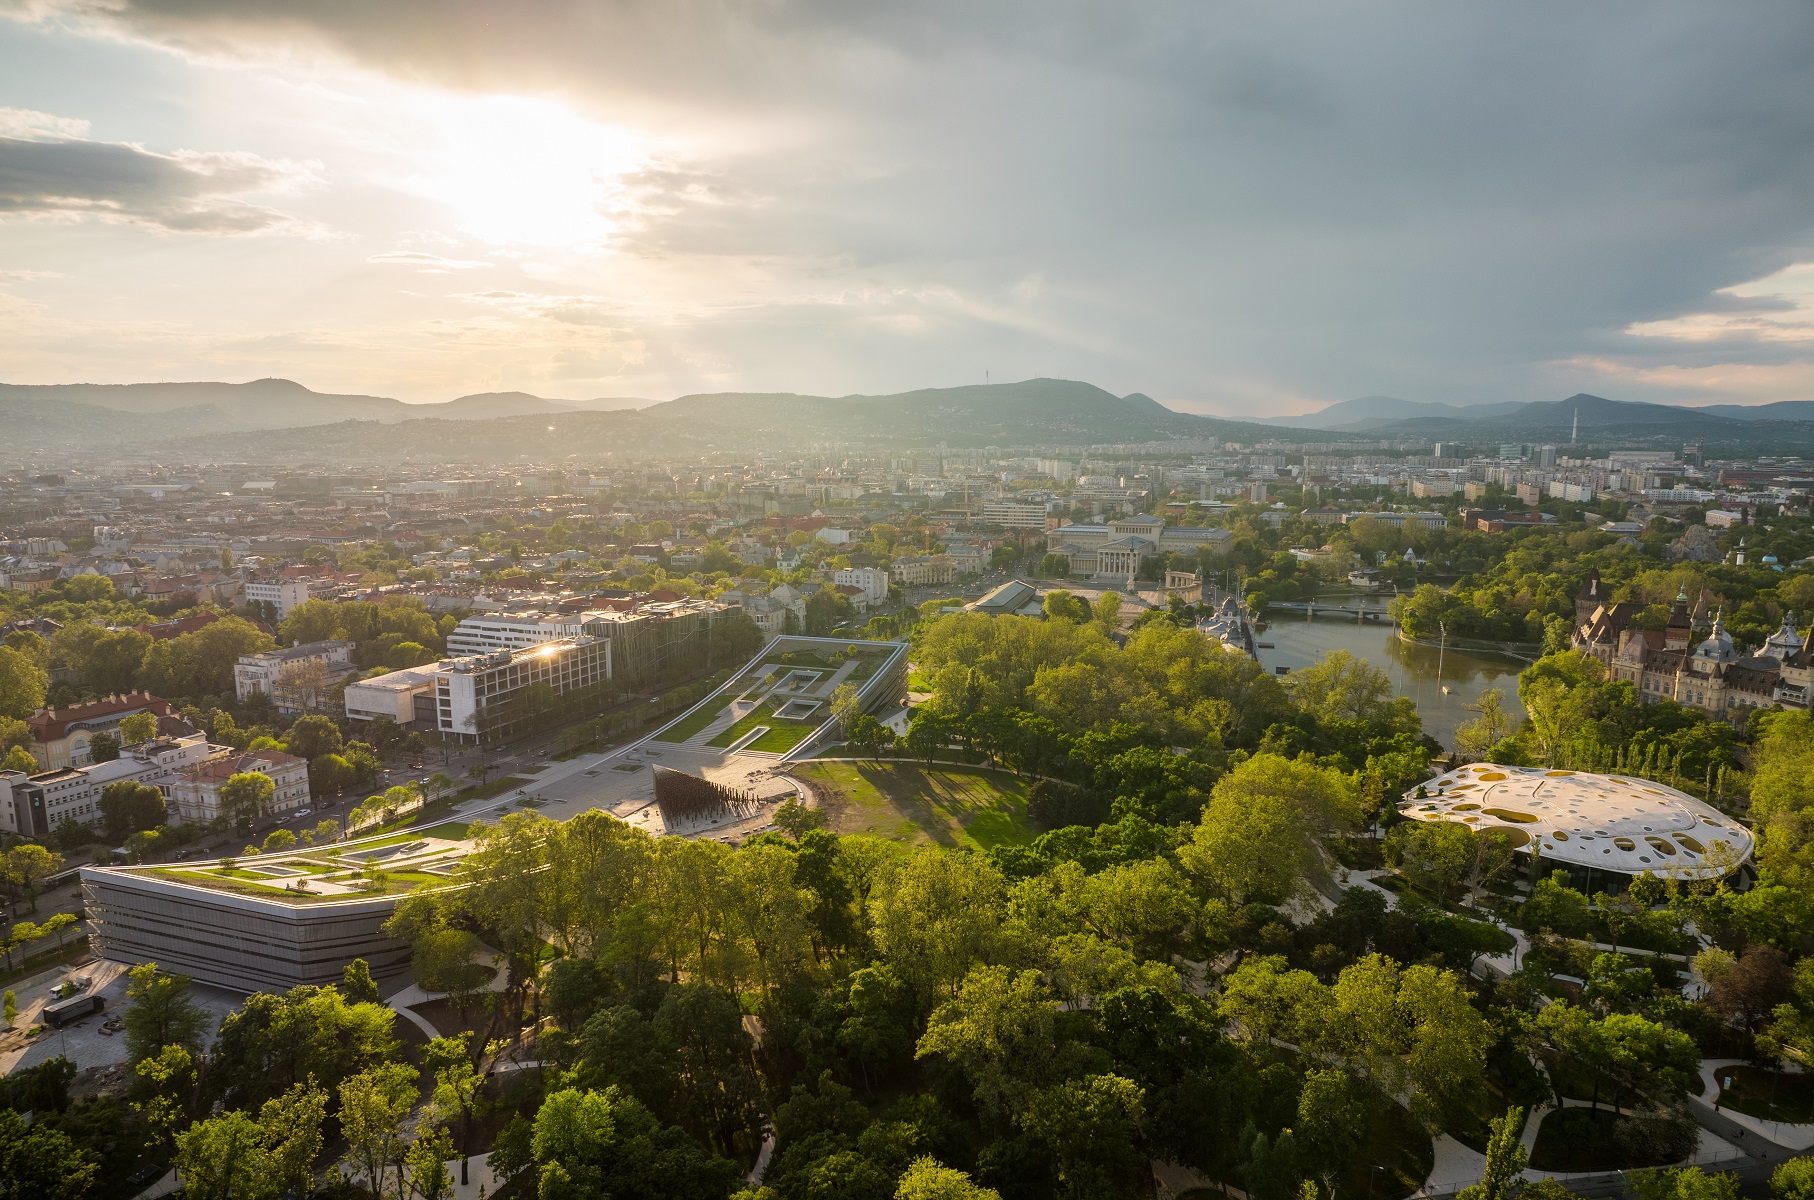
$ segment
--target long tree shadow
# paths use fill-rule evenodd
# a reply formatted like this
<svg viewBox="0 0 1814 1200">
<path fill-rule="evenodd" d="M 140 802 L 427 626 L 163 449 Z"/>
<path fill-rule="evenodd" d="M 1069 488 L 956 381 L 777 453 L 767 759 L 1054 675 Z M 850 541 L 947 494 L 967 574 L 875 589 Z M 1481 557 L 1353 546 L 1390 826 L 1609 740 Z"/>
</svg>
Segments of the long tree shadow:
<svg viewBox="0 0 1814 1200">
<path fill-rule="evenodd" d="M 917 765 L 901 762 L 860 764 L 857 768 L 859 776 L 879 793 L 890 807 L 921 830 L 938 845 L 953 849 L 959 845 L 962 822 L 959 812 L 962 806 L 947 784 Z"/>
</svg>

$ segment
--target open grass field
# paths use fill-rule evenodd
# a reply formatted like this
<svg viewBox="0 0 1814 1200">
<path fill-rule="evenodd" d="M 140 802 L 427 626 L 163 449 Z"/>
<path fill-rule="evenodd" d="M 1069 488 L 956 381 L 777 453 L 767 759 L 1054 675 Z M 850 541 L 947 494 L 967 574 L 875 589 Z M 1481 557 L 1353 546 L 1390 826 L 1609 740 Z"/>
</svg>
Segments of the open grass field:
<svg viewBox="0 0 1814 1200">
<path fill-rule="evenodd" d="M 674 743 L 685 742 L 705 729 L 724 712 L 725 702 L 732 697 L 720 694 L 709 704 L 658 733 L 653 740 Z"/>
<path fill-rule="evenodd" d="M 1025 784 L 1010 773 L 985 769 L 923 765 L 897 760 L 849 762 L 812 761 L 792 771 L 819 795 L 833 832 L 868 834 L 903 843 L 986 848 L 999 844 L 1027 842 L 1033 836 L 1026 820 Z"/>
</svg>

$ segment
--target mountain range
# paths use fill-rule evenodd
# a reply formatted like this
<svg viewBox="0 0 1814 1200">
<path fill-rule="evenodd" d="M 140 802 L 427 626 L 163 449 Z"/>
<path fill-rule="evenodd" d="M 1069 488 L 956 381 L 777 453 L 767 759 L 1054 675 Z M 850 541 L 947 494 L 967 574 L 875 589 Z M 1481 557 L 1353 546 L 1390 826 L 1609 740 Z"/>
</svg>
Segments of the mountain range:
<svg viewBox="0 0 1814 1200">
<path fill-rule="evenodd" d="M 1683 406 L 1614 401 L 1582 393 L 1557 402 L 1497 402 L 1463 405 L 1405 400 L 1387 396 L 1367 396 L 1335 403 L 1313 413 L 1257 419 L 1264 423 L 1288 427 L 1345 432 L 1369 432 L 1406 429 L 1408 422 L 1424 423 L 1433 419 L 1474 425 L 1538 423 L 1547 427 L 1559 411 L 1566 409 L 1572 427 L 1572 413 L 1579 408 L 1583 422 L 1597 425 L 1658 421 L 1672 425 L 1724 420 L 1747 422 L 1774 421 L 1814 422 L 1814 401 L 1786 401 L 1754 406 L 1735 405 Z"/>
<path fill-rule="evenodd" d="M 694 394 L 663 402 L 627 398 L 555 400 L 520 392 L 480 393 L 437 404 L 410 404 L 379 396 L 318 393 L 287 379 L 244 382 L 29 386 L 0 384 L 0 444 L 26 454 L 132 453 L 157 458 L 190 454 L 206 432 L 206 457 L 218 461 L 281 462 L 487 461 L 608 456 L 615 453 L 664 455 L 818 447 L 869 450 L 990 446 L 1013 447 L 1222 440 L 1252 443 L 1302 431 L 1306 439 L 1336 441 L 1359 434 L 1391 440 L 1451 440 L 1479 447 L 1510 441 L 1567 442 L 1577 436 L 1604 444 L 1665 446 L 1700 437 L 1735 454 L 1814 448 L 1814 402 L 1696 408 L 1616 401 L 1583 393 L 1558 401 L 1455 405 L 1372 396 L 1341 402 L 1309 416 L 1240 421 L 1175 412 L 1139 391 L 1122 397 L 1087 382 L 1051 379 L 842 397 L 746 392 Z"/>
<path fill-rule="evenodd" d="M 177 413 L 189 418 L 207 420 L 211 428 L 239 430 L 292 428 L 343 420 L 364 420 L 391 423 L 430 418 L 472 420 L 563 412 L 613 410 L 646 406 L 654 401 L 632 398 L 604 398 L 584 401 L 552 400 L 521 392 L 478 393 L 439 403 L 412 404 L 386 397 L 319 393 L 289 379 L 267 378 L 244 383 L 202 382 L 128 384 L 0 385 L 0 403 L 11 405 L 73 406 L 144 415 Z"/>
</svg>

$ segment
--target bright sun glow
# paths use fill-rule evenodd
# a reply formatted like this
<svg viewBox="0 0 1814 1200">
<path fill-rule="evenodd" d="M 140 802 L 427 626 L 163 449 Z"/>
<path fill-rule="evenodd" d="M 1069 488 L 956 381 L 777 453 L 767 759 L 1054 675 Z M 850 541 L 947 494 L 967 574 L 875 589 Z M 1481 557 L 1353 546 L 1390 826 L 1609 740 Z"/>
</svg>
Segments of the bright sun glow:
<svg viewBox="0 0 1814 1200">
<path fill-rule="evenodd" d="M 433 118 L 441 133 L 441 144 L 431 158 L 430 174 L 414 179 L 415 189 L 453 209 L 464 232 L 493 245 L 577 249 L 601 244 L 610 233 L 622 176 L 639 168 L 647 158 L 643 140 L 633 132 L 590 121 L 557 102 L 537 98 L 446 96 L 436 102 Z"/>
</svg>

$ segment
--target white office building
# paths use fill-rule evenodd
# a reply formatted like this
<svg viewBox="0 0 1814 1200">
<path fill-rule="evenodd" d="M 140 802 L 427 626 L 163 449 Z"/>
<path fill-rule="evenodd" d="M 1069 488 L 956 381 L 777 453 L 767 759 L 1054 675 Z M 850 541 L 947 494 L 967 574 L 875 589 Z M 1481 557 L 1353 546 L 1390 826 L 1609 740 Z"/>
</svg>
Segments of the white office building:
<svg viewBox="0 0 1814 1200">
<path fill-rule="evenodd" d="M 983 503 L 978 519 L 982 524 L 1040 531 L 1046 529 L 1046 507 L 1042 504 L 1022 503 L 1006 501 L 992 501 Z"/>
<path fill-rule="evenodd" d="M 854 567 L 836 570 L 833 575 L 834 585 L 860 587 L 869 605 L 885 603 L 888 597 L 889 579 L 887 570 L 876 567 Z"/>
<path fill-rule="evenodd" d="M 272 581 L 248 581 L 245 585 L 245 598 L 249 603 L 258 602 L 272 604 L 277 620 L 285 620 L 292 611 L 310 598 L 309 582 L 305 580 L 276 580 Z"/>
<path fill-rule="evenodd" d="M 302 712 L 318 707 L 328 688 L 354 671 L 353 642 L 341 640 L 325 640 L 241 656 L 235 666 L 235 688 L 238 699 L 243 702 L 255 694 L 269 696 L 280 712 Z"/>
<path fill-rule="evenodd" d="M 600 614 L 593 612 L 560 613 L 536 611 L 511 614 L 501 613 L 469 617 L 461 621 L 446 639 L 449 656 L 466 656 L 510 649 L 521 649 L 549 642 L 583 636 L 586 623 Z"/>
</svg>

